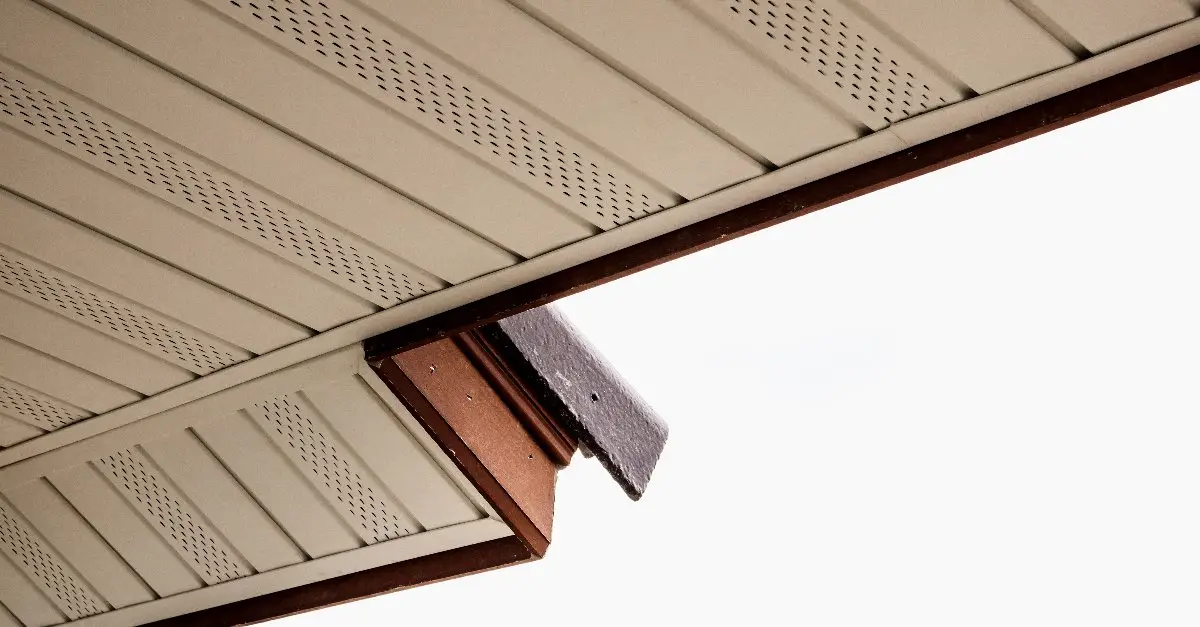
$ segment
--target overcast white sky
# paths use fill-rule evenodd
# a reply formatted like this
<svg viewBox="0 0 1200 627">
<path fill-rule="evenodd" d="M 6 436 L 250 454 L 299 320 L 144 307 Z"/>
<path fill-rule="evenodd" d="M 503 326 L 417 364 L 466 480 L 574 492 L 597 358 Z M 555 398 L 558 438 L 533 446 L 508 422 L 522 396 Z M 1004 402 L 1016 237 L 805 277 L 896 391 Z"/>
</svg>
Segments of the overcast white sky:
<svg viewBox="0 0 1200 627">
<path fill-rule="evenodd" d="M 584 293 L 560 305 L 671 424 L 671 438 L 644 501 L 631 504 L 594 461 L 578 458 L 560 477 L 555 538 L 548 557 L 538 562 L 280 620 L 276 625 L 501 625 L 786 624 L 854 626 L 901 625 L 1194 625 L 1200 622 L 1200 209 L 1197 196 L 1200 85 L 1193 85 Z"/>
</svg>

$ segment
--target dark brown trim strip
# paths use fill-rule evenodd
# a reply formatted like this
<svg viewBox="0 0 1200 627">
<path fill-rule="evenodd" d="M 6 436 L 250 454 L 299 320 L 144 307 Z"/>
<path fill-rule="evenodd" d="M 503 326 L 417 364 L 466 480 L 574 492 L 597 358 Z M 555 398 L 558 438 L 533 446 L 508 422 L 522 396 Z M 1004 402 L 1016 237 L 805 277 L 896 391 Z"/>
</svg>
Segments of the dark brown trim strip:
<svg viewBox="0 0 1200 627">
<path fill-rule="evenodd" d="M 393 360 L 389 358 L 372 365 L 379 376 L 468 478 L 532 553 L 539 557 L 545 555 L 550 541 L 492 472 L 479 458 L 441 414 Z"/>
<path fill-rule="evenodd" d="M 485 336 L 476 329 L 454 337 L 455 342 L 484 376 L 525 427 L 558 466 L 568 466 L 578 446 L 577 441 L 565 431 L 530 391 L 524 380 L 514 371 L 506 360 L 501 358 Z"/>
<path fill-rule="evenodd" d="M 905 150 L 753 203 L 700 222 L 369 339 L 365 343 L 368 359 L 377 359 L 485 324 L 740 236 L 777 224 L 1088 118 L 1200 79 L 1200 45 Z"/>
<path fill-rule="evenodd" d="M 525 544 L 515 537 L 507 537 L 379 567 L 188 614 L 151 623 L 155 627 L 210 627 L 216 625 L 245 625 L 449 579 L 536 559 Z"/>
</svg>

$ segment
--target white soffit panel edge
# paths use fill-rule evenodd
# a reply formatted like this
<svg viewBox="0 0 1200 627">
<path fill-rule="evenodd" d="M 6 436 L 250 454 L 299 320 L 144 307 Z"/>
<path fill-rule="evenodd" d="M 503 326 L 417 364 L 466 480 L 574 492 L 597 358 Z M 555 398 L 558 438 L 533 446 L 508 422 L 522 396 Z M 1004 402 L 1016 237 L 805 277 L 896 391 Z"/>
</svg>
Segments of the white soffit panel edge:
<svg viewBox="0 0 1200 627">
<path fill-rule="evenodd" d="M 47 481 L 37 481 L 8 492 L 7 496 L 11 502 L 63 557 L 68 562 L 78 567 L 81 576 L 95 587 L 98 594 L 114 607 L 118 608 L 154 600 L 155 595 L 122 559 L 72 507 L 70 503 Z"/>
<path fill-rule="evenodd" d="M 236 414 L 200 424 L 193 428 L 196 435 L 225 466 L 237 481 L 279 525 L 288 529 L 290 538 L 303 553 L 310 557 L 320 557 L 360 547 L 362 541 L 345 521 L 330 508 L 324 498 L 282 451 L 270 444 L 265 433 L 243 411 Z"/>
<path fill-rule="evenodd" d="M 0 290 L 0 335 L 60 360 L 71 364 L 145 395 L 150 395 L 192 380 L 194 376 L 184 369 L 165 362 L 122 342 L 4 292 Z"/>
<path fill-rule="evenodd" d="M 106 235 L 312 329 L 324 330 L 377 311 L 371 304 L 200 218 L 177 210 L 172 206 L 0 123 L 0 186 Z M 179 246 L 179 233 L 187 233 L 188 246 Z M 63 180 L 75 181 L 76 185 L 60 185 Z"/>
<path fill-rule="evenodd" d="M 141 399 L 141 395 L 61 360 L 56 359 L 0 336 L 0 376 L 34 389 L 48 396 L 57 398 L 93 413 L 102 413 Z"/>
<path fill-rule="evenodd" d="M 520 7 L 576 41 L 679 108 L 719 130 L 734 143 L 778 166 L 858 138 L 861 129 L 846 116 L 841 116 L 806 91 L 763 64 L 719 30 L 671 0 L 618 0 L 596 1 L 554 0 L 519 0 Z"/>
<path fill-rule="evenodd" d="M 485 163 L 478 154 L 464 152 L 399 114 L 367 89 L 378 90 L 375 84 L 353 72 L 352 79 L 369 81 L 358 89 L 316 66 L 208 7 L 191 3 L 139 3 L 96 1 L 50 0 L 51 5 L 147 56 L 296 135 L 372 177 L 411 194 L 415 199 L 524 257 L 531 257 L 594 234 L 599 228 Z M 400 146 L 419 159 L 398 159 L 394 148 Z M 245 16 L 251 22 L 259 22 L 251 15 Z"/>
<path fill-rule="evenodd" d="M 962 100 L 961 90 L 918 59 L 905 47 L 835 0 L 796 0 L 779 4 L 770 0 L 723 0 L 719 2 L 688 0 L 686 4 L 727 30 L 794 79 L 810 87 L 872 129 L 879 130 L 899 121 Z"/>
<path fill-rule="evenodd" d="M 201 579 L 207 586 L 251 575 L 252 570 L 238 552 L 214 528 L 173 482 L 169 481 L 138 446 L 115 451 L 91 462 L 108 481 L 139 513 Z"/>
<path fill-rule="evenodd" d="M 1200 44 L 1200 19 L 1191 21 L 1035 78 L 927 113 L 770 173 L 551 252 L 493 274 L 456 285 L 340 327 L 111 412 L 0 452 L 0 467 L 12 464 L 79 440 L 93 436 L 239 384 L 392 329 L 403 326 L 672 231 L 923 142 Z"/>
<path fill-rule="evenodd" d="M 450 64 L 434 52 L 345 0 L 300 1 L 296 8 L 287 0 L 256 0 L 257 9 L 237 0 L 200 0 L 342 80 L 347 85 L 410 120 L 594 225 L 606 229 L 677 203 L 678 199 L 664 188 L 621 165 L 489 85 Z M 760 172 L 756 167 L 745 174 L 744 179 Z"/>
<path fill-rule="evenodd" d="M 920 116 L 895 125 L 892 129 L 906 144 L 915 145 L 970 126 L 1072 90 L 1200 44 L 1200 19 L 1193 19 L 1065 67 L 959 103 L 929 116 Z"/>
<path fill-rule="evenodd" d="M 0 552 L 5 553 L 19 570 L 23 570 L 33 584 L 70 620 L 101 613 L 109 609 L 109 605 L 84 583 L 80 576 L 23 517 L 4 498 L 0 497 Z"/>
<path fill-rule="evenodd" d="M 11 560 L 0 551 L 0 605 L 8 608 L 19 625 L 26 627 L 41 627 L 63 623 L 65 618 L 38 587 L 20 572 Z"/>
<path fill-rule="evenodd" d="M 1046 17 L 1068 33 L 1091 52 L 1100 52 L 1186 20 L 1192 18 L 1194 14 L 1183 0 L 1022 0 L 1040 9 Z"/>
<path fill-rule="evenodd" d="M 392 24 L 411 33 L 480 74 L 567 128 L 572 129 L 630 166 L 683 197 L 694 198 L 763 173 L 765 168 L 597 59 L 503 0 L 444 0 L 438 3 L 421 0 L 358 0 L 390 20 Z M 618 13 L 621 8 L 610 5 L 609 12 Z"/>
<path fill-rule="evenodd" d="M 236 479 L 225 470 L 220 459 L 204 445 L 193 431 L 184 431 L 143 445 L 144 453 L 162 473 L 195 503 L 196 509 L 202 511 L 219 533 L 229 539 L 229 543 L 239 548 L 242 557 L 256 571 L 261 572 L 304 561 L 305 556 L 279 529 L 266 512 L 258 506 Z"/>
<path fill-rule="evenodd" d="M 72 91 L 214 161 L 367 240 L 406 259 L 453 284 L 512 264 L 517 258 L 403 196 L 186 81 L 46 9 L 31 3 L 9 3 L 5 7 L 6 20 L 0 20 L 0 55 L 59 85 L 69 86 Z M 45 46 L 44 41 L 55 41 L 56 46 Z"/>
<path fill-rule="evenodd" d="M 1069 64 L 1077 60 L 1073 54 L 1015 6 L 1006 0 L 958 0 L 951 2 L 935 0 L 846 0 L 849 6 L 853 1 L 909 41 L 977 93 L 984 93 Z"/>
<path fill-rule="evenodd" d="M 168 597 L 199 588 L 204 584 L 199 577 L 155 530 L 141 513 L 117 491 L 93 463 L 84 463 L 56 471 L 43 479 L 67 501 L 78 524 L 91 527 L 98 535 L 91 540 L 112 547 L 122 568 L 134 572 L 158 597 Z M 32 484 L 17 487 L 18 490 Z"/>
<path fill-rule="evenodd" d="M 378 422 L 386 419 L 392 414 L 407 415 L 407 411 L 383 399 L 394 400 L 394 394 L 382 392 L 368 383 L 379 381 L 375 374 L 361 367 L 357 378 L 345 378 L 310 387 L 305 390 L 304 397 L 329 423 L 336 435 L 355 451 L 366 466 L 375 469 L 379 482 L 398 501 L 409 505 L 410 512 L 416 523 L 425 528 L 438 528 L 469 519 L 475 506 L 467 499 L 450 499 L 427 490 L 425 486 L 436 484 L 444 470 L 425 463 L 421 445 L 412 433 L 386 428 Z"/>
<path fill-rule="evenodd" d="M 129 625 L 173 616 L 433 553 L 511 535 L 511 531 L 363 361 L 360 347 L 352 346 L 18 464 L 0 470 L 0 556 L 12 559 L 5 590 L 40 589 L 40 594 L 10 604 L 20 620 L 49 625 L 69 618 L 83 625 Z M 262 436 L 240 440 L 246 456 L 261 459 L 282 453 L 289 472 L 264 474 L 262 467 L 248 484 L 226 445 L 208 446 L 214 433 L 237 433 L 243 426 Z M 272 503 L 251 496 L 296 478 L 319 495 L 302 518 L 279 516 Z M 358 537 L 335 551 L 309 553 L 304 534 L 336 535 L 348 525 Z"/>
<path fill-rule="evenodd" d="M 10 294 L 121 341 L 198 375 L 204 375 L 250 358 L 250 353 L 158 314 L 136 303 L 82 281 L 0 244 L 0 288 Z"/>
<path fill-rule="evenodd" d="M 0 221 L 6 226 L 0 233 L 0 245 L 6 246 L 100 287 L 125 297 L 254 353 L 260 354 L 307 337 L 308 330 L 157 260 L 6 191 L 0 190 Z"/>
<path fill-rule="evenodd" d="M 125 424 L 121 429 L 106 429 L 85 441 L 91 450 L 110 452 L 124 449 L 123 442 L 152 440 L 159 434 L 168 434 L 177 430 L 168 425 L 178 425 L 182 428 L 190 428 L 217 417 L 227 416 L 261 400 L 296 391 L 314 383 L 331 380 L 355 370 L 363 355 L 361 345 L 351 345 L 326 354 L 313 356 L 301 362 L 234 385 L 215 393 L 192 399 L 183 404 L 169 406 Z M 34 480 L 66 465 L 61 460 L 77 460 L 76 450 L 61 442 L 43 454 L 21 462 L 0 467 L 0 490 Z M 103 416 L 118 415 L 145 402 L 111 411 Z M 165 396 L 158 395 L 145 399 L 152 402 Z M 86 443 L 75 441 L 76 445 Z"/>
<path fill-rule="evenodd" d="M 1 601 L 0 604 L 0 627 L 23 627 L 22 623 L 18 622 L 17 618 L 10 613 Z"/>
<path fill-rule="evenodd" d="M 346 504 L 336 511 L 365 543 L 378 543 L 414 533 L 417 526 L 403 506 L 381 486 L 379 481 L 358 456 L 338 444 L 338 439 L 303 395 L 285 394 L 262 400 L 245 409 L 259 428 L 268 435 L 275 447 L 284 452 L 330 503 Z"/>
<path fill-rule="evenodd" d="M 373 304 L 384 308 L 440 288 L 442 282 L 390 254 L 250 183 L 210 162 L 90 104 L 11 65 L 0 63 L 0 107 L 7 115 L 0 120 L 46 144 L 163 201 L 177 209 L 209 223 L 290 262 Z"/>
<path fill-rule="evenodd" d="M 16 419 L 43 430 L 51 431 L 91 416 L 90 412 L 45 395 L 37 391 L 10 380 L 0 378 L 0 411 Z"/>
<path fill-rule="evenodd" d="M 0 413 L 0 448 L 12 446 L 16 444 L 39 436 L 45 432 L 44 430 L 33 426 L 27 423 Z"/>
</svg>

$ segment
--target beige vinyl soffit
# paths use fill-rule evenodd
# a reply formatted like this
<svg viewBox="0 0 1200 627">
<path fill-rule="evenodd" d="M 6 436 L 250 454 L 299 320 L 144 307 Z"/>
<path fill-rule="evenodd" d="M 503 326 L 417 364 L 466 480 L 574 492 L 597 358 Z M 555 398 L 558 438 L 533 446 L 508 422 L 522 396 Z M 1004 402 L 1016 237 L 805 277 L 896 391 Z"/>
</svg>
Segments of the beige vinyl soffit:
<svg viewBox="0 0 1200 627">
<path fill-rule="evenodd" d="M 0 602 L 25 624 L 129 625 L 154 621 L 513 534 L 492 508 L 362 359 L 360 347 L 352 346 L 50 453 L 0 470 L 0 569 L 22 574 L 0 589 Z"/>
<path fill-rule="evenodd" d="M 377 241 L 379 236 L 364 228 L 338 230 L 339 236 L 356 247 L 358 259 L 366 259 L 366 255 L 388 260 L 387 264 L 371 263 L 355 267 L 354 272 L 362 271 L 362 281 L 355 283 L 354 295 L 365 311 L 351 315 L 332 312 L 327 318 L 332 321 L 340 315 L 343 322 L 324 325 L 325 331 L 299 340 L 294 325 L 280 319 L 261 318 L 264 324 L 276 330 L 276 336 L 287 339 L 265 347 L 255 356 L 238 353 L 198 331 L 175 339 L 185 352 L 164 355 L 164 363 L 180 369 L 178 380 L 154 384 L 165 391 L 146 390 L 147 398 L 117 409 L 87 412 L 96 416 L 69 425 L 0 451 L 0 466 L 8 466 L 84 439 L 99 435 L 276 371 L 298 364 L 381 333 L 463 305 L 529 281 L 647 240 L 752 202 L 795 187 L 1003 114 L 1196 45 L 1200 42 L 1200 22 L 1193 18 L 1180 24 L 1140 38 L 1073 64 L 1069 64 L 1004 87 L 889 124 L 883 119 L 879 130 L 856 140 L 818 152 L 772 171 L 714 191 L 704 191 L 703 182 L 679 180 L 667 183 L 661 174 L 654 174 L 655 180 L 646 189 L 667 189 L 669 194 L 700 194 L 694 199 L 650 214 L 633 221 L 617 225 L 618 219 L 605 223 L 609 218 L 594 214 L 587 218 L 595 227 L 603 223 L 607 229 L 595 234 L 563 234 L 566 238 L 576 240 L 515 264 L 498 262 L 491 253 L 481 252 L 474 257 L 479 263 L 474 267 L 492 267 L 485 274 L 444 285 L 436 277 L 444 274 L 427 275 L 420 269 L 411 268 L 390 253 L 374 252 L 376 246 L 395 247 L 391 244 Z M 538 101 L 536 109 L 528 105 L 532 86 L 521 83 L 520 76 L 496 76 L 510 93 L 520 93 L 526 102 L 505 101 L 500 115 L 521 113 L 520 120 L 538 120 L 549 128 L 559 128 L 559 121 L 545 113 L 553 109 L 560 120 L 573 103 L 565 101 Z M 608 160 L 602 156 L 611 152 L 631 153 L 628 146 L 619 145 L 619 141 L 633 141 L 626 138 L 622 139 L 610 128 L 592 128 L 579 146 L 604 146 L 595 149 L 598 156 L 590 162 L 602 170 L 641 179 L 647 168 L 628 165 L 626 160 Z M 778 69 L 791 81 L 809 75 L 821 64 L 816 58 L 802 59 L 791 55 L 798 52 L 785 49 L 781 52 L 756 51 L 752 54 L 768 58 L 772 55 L 785 55 L 787 59 L 776 59 L 772 64 L 796 64 L 790 68 Z M 935 73 L 928 75 L 917 93 L 923 103 L 926 97 L 953 100 L 952 89 L 937 80 Z M 574 60 L 597 81 L 614 79 L 614 71 L 599 63 L 592 65 L 586 58 Z M 471 48 L 469 42 L 453 41 L 447 37 L 441 43 L 445 50 L 453 49 L 454 57 L 461 59 L 480 52 Z M 697 126 L 671 118 L 670 127 L 677 136 L 697 141 Z M 517 17 L 506 9 L 493 17 L 499 31 L 510 27 L 514 33 L 519 32 Z M 84 415 L 69 406 L 47 409 L 55 421 L 69 421 Z M 722 175 L 736 180 L 755 174 L 742 169 L 737 158 L 724 162 L 727 173 Z M 379 0 L 371 2 L 379 12 L 363 12 L 362 19 L 380 20 L 379 15 L 387 15 L 389 3 Z M 330 272 L 324 261 L 310 258 L 296 260 L 301 264 L 313 264 L 312 273 Z M 57 286 L 50 274 L 27 271 L 22 274 L 23 281 L 34 275 Z M 646 115 L 659 115 L 656 104 L 637 104 Z M 897 63 L 910 63 L 901 49 L 885 59 L 898 59 Z M 80 6 L 65 1 L 48 3 L 74 11 Z M 840 80 L 835 76 L 818 79 L 831 81 L 827 89 L 846 89 L 835 84 Z M 207 369 L 213 364 L 234 364 L 209 373 L 194 372 Z M 9 254 L 16 264 L 25 263 L 27 269 L 34 267 L 17 254 Z M 140 323 L 149 331 L 155 328 L 153 316 Z M 306 196 L 305 207 L 320 205 L 314 191 L 311 201 Z M 994 76 L 980 71 L 978 81 L 994 80 Z M 562 40 L 546 40 L 545 46 L 562 46 Z M 448 204 L 467 202 L 465 198 L 446 198 Z M 753 31 L 768 41 L 756 46 L 767 46 L 773 37 Z M 437 253 L 426 245 L 431 260 L 438 260 Z M 13 394 L 28 393 L 18 387 L 10 385 Z M 474 240 L 470 240 L 475 251 L 486 251 Z M 386 107 L 406 107 L 405 103 L 389 102 Z M 585 212 L 577 207 L 571 210 L 582 219 Z M 797 150 L 776 144 L 771 150 Z M 817 94 L 818 99 L 831 99 L 835 94 Z M 698 20 L 696 28 L 707 27 L 708 21 Z M 432 23 L 445 16 L 426 16 Z M 497 101 L 488 96 L 489 105 L 501 106 Z M 722 154 L 724 149 L 710 146 L 709 150 Z M 382 105 L 372 104 L 370 110 L 379 112 Z M 445 80 L 459 80 L 447 71 Z M 388 24 L 382 23 L 368 28 L 386 28 Z M 421 285 L 441 288 L 430 292 Z M 855 99 L 852 95 L 841 94 L 838 98 Z M 857 30 L 872 33 L 868 25 Z M 531 1 L 532 5 L 542 6 L 551 4 Z M 265 240 L 261 245 L 267 247 L 276 245 Z M 779 83 L 779 89 L 788 89 L 785 83 Z M 850 25 L 854 16 L 843 19 Z M 565 150 L 570 145 L 558 140 Z M 369 190 L 364 184 L 354 189 Z M 545 215 L 562 215 L 560 210 Z M 730 64 L 742 61 L 730 57 Z M 502 180 L 489 173 L 490 180 Z M 342 274 L 330 275 L 341 281 Z M 403 55 L 394 45 L 394 54 Z M 468 269 L 459 276 L 470 276 Z M 538 184 L 554 186 L 549 181 Z M 292 220 L 284 215 L 279 220 Z M 164 373 L 176 372 L 163 368 Z M 398 47 L 401 41 L 391 41 Z M 676 96 L 667 93 L 668 100 Z M 530 46 L 543 44 L 533 41 Z M 7 4 L 16 0 L 2 0 Z M 301 231 L 309 227 L 297 226 Z M 418 41 L 413 46 L 424 46 Z M 626 83 L 621 89 L 630 89 Z M 192 375 L 183 366 L 191 368 Z M 235 7 L 221 10 L 233 11 Z M 105 306 L 98 300 L 98 307 Z M 914 71 L 914 79 L 920 74 Z M 391 306 L 381 311 L 376 309 Z"/>
</svg>

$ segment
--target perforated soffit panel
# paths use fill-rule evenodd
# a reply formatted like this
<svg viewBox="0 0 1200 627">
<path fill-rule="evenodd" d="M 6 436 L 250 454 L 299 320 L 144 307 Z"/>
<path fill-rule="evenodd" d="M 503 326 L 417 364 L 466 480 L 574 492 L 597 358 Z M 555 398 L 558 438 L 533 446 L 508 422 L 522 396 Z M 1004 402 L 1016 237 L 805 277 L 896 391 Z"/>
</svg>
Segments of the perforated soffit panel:
<svg viewBox="0 0 1200 627">
<path fill-rule="evenodd" d="M 29 461 L 0 469 L 0 608 L 20 625 L 80 624 L 131 625 L 185 613 L 323 579 L 509 535 L 510 531 L 369 369 L 363 368 L 360 349 L 353 347 L 163 413 Z"/>
<path fill-rule="evenodd" d="M 0 7 L 0 269 L 0 448 L 0 466 L 153 414 L 136 403 L 154 397 L 165 409 L 737 206 L 766 192 L 842 169 L 1051 93 L 1053 88 L 1030 86 L 1075 67 L 1063 28 L 1091 42 L 1098 25 L 1061 2 L 983 0 L 963 6 L 912 0 L 895 5 L 867 0 L 616 0 L 606 8 L 564 0 L 418 2 L 414 0 L 205 0 L 132 3 L 119 0 L 1 0 Z M 1104 42 L 1135 41 L 1086 61 L 1094 66 L 1157 37 L 1163 50 L 1196 38 L 1189 11 L 1126 0 L 1103 16 Z"/>
<path fill-rule="evenodd" d="M 1195 7 L 1175 0 L 1121 0 L 1089 12 L 1066 0 L 935 2 L 931 0 L 617 0 L 602 4 L 564 0 L 169 0 L 0 0 L 0 495 L 0 625 L 149 620 L 308 581 L 314 571 L 345 572 L 507 533 L 398 407 L 383 405 L 351 344 L 446 311 L 1200 43 Z"/>
</svg>

